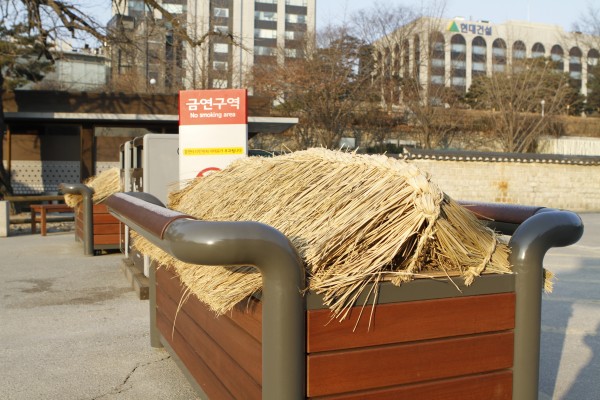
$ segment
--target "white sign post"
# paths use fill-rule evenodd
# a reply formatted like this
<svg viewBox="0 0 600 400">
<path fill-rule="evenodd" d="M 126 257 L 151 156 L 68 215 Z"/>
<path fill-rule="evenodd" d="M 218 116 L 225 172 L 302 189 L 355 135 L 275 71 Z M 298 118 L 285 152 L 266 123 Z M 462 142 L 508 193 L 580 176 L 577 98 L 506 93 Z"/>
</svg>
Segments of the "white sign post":
<svg viewBox="0 0 600 400">
<path fill-rule="evenodd" d="M 230 90 L 198 90 L 180 91 L 179 96 L 179 177 L 181 181 L 203 176 L 213 171 L 221 170 L 236 159 L 247 156 L 248 127 L 247 122 L 247 91 L 243 89 L 232 89 Z"/>
</svg>

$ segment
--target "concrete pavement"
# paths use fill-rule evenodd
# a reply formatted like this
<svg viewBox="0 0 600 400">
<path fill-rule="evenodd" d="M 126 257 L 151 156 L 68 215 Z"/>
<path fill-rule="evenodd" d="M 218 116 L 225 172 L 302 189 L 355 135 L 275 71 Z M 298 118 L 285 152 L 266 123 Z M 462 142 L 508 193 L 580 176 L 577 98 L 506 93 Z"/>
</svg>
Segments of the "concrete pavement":
<svg viewBox="0 0 600 400">
<path fill-rule="evenodd" d="M 45 237 L 27 234 L 0 239 L 0 399 L 194 399 L 195 395 L 182 373 L 164 350 L 150 348 L 148 326 L 148 302 L 137 299 L 120 269 L 121 253 L 86 258 L 81 244 L 74 241 L 73 233 L 54 232 Z M 546 267 L 557 274 L 555 293 L 544 296 L 542 323 L 542 350 L 540 380 L 540 400 L 561 399 L 567 400 L 600 399 L 600 306 L 600 214 L 582 214 L 586 230 L 581 241 L 574 246 L 551 250 L 546 259 Z"/>
<path fill-rule="evenodd" d="M 185 378 L 164 350 L 150 348 L 148 302 L 137 299 L 120 269 L 121 254 L 85 257 L 81 243 L 76 243 L 72 233 L 52 233 L 45 237 L 39 235 L 22 235 L 0 239 L 0 361 L 0 399 L 192 399 L 196 398 Z"/>
<path fill-rule="evenodd" d="M 540 400 L 552 399 L 577 400 L 600 400 L 600 328 L 600 213 L 580 214 L 585 226 L 585 231 L 581 240 L 573 246 L 551 249 L 545 259 L 545 267 L 557 275 L 554 292 L 543 297 L 541 347 L 540 390 Z"/>
</svg>

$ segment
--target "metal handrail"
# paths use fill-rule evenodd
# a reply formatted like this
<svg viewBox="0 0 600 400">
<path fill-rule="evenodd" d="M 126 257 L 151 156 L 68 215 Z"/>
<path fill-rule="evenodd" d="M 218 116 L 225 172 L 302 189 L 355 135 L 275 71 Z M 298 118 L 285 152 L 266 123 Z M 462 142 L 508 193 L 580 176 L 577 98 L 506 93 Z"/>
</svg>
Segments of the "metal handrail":
<svg viewBox="0 0 600 400">
<path fill-rule="evenodd" d="M 515 313 L 513 373 L 513 400 L 529 400 L 538 398 L 539 382 L 541 323 L 541 313 L 544 276 L 543 260 L 546 253 L 551 247 L 563 247 L 575 243 L 581 238 L 584 228 L 580 217 L 572 212 L 540 207 L 493 203 L 468 202 L 462 201 L 461 205 L 472 211 L 477 217 L 486 221 L 488 225 L 504 234 L 512 234 L 509 244 L 511 251 L 509 258 L 515 277 L 515 290 L 516 296 Z"/>
<path fill-rule="evenodd" d="M 263 311 L 262 316 L 262 369 L 264 378 L 262 387 L 263 399 L 303 399 L 305 395 L 306 368 L 305 343 L 305 307 L 302 293 L 305 288 L 305 278 L 303 264 L 294 247 L 282 233 L 267 225 L 256 222 L 210 222 L 196 220 L 189 216 L 162 207 L 160 201 L 149 193 L 115 193 L 105 201 L 110 213 L 164 251 L 185 262 L 207 266 L 229 265 L 234 266 L 252 265 L 261 272 L 263 282 L 262 297 Z"/>
<path fill-rule="evenodd" d="M 581 238 L 584 229 L 582 221 L 577 214 L 567 211 L 562 211 L 542 208 L 536 211 L 534 215 L 528 218 L 516 229 L 509 242 L 511 253 L 509 259 L 513 267 L 513 271 L 516 275 L 515 290 L 516 294 L 515 317 L 515 330 L 513 380 L 513 400 L 538 399 L 539 383 L 541 317 L 542 297 L 544 277 L 543 259 L 547 251 L 553 247 L 562 247 L 570 245 L 576 242 Z"/>
<path fill-rule="evenodd" d="M 79 183 L 62 183 L 58 186 L 61 193 L 68 194 L 72 194 L 81 195 L 83 199 L 82 198 L 83 230 L 83 237 L 84 255 L 93 256 L 94 254 L 93 220 L 93 201 L 92 201 L 94 190 L 86 185 Z"/>
<path fill-rule="evenodd" d="M 164 208 L 159 200 L 146 193 L 119 193 L 110 197 L 106 202 L 110 212 L 116 217 L 166 252 L 185 262 L 204 265 L 253 265 L 259 269 L 263 278 L 263 324 L 262 328 L 263 362 L 263 399 L 289 399 L 304 398 L 306 373 L 304 301 L 301 293 L 305 286 L 304 269 L 294 247 L 283 234 L 271 227 L 257 222 L 214 222 L 198 221 L 189 216 Z M 536 207 L 522 207 L 478 204 L 476 212 L 480 218 L 494 218 L 494 223 L 510 225 L 510 261 L 513 266 L 516 290 L 513 375 L 513 400 L 536 400 L 538 393 L 541 310 L 541 300 L 543 280 L 543 259 L 549 248 L 565 246 L 575 243 L 583 235 L 583 223 L 576 213 Z"/>
</svg>

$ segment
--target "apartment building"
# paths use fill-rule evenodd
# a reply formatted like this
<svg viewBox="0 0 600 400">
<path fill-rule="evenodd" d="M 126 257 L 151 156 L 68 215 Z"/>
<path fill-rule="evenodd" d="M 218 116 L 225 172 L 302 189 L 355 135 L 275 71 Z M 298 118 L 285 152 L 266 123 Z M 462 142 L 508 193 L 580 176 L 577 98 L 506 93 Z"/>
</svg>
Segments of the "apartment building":
<svg viewBox="0 0 600 400">
<path fill-rule="evenodd" d="M 220 88 L 243 87 L 246 74 L 254 64 L 277 58 L 278 62 L 285 62 L 285 58 L 303 57 L 300 44 L 306 33 L 315 31 L 315 16 L 316 0 L 162 0 L 161 6 L 175 17 L 175 21 L 166 21 L 158 11 L 151 12 L 142 0 L 127 0 L 123 9 L 113 9 L 114 16 L 109 25 L 114 29 L 120 29 L 135 39 L 136 47 L 127 42 L 120 46 L 112 46 L 112 75 L 113 81 L 128 76 L 143 89 L 162 91 L 176 90 L 182 88 Z M 178 34 L 176 24 L 185 28 L 187 39 Z M 199 43 L 196 47 L 189 42 Z"/>
<path fill-rule="evenodd" d="M 566 32 L 560 26 L 518 21 L 510 21 L 500 24 L 495 24 L 488 21 L 469 21 L 462 18 L 446 19 L 429 18 L 425 17 L 412 22 L 389 36 L 381 39 L 375 46 L 379 72 L 403 77 L 417 76 L 422 85 L 443 85 L 463 91 L 467 91 L 476 75 L 505 71 L 509 65 L 520 59 L 540 57 L 545 57 L 554 60 L 556 71 L 568 73 L 574 86 L 579 88 L 583 96 L 588 94 L 589 75 L 594 67 L 598 66 L 600 58 L 600 37 L 589 36 L 578 32 Z"/>
</svg>

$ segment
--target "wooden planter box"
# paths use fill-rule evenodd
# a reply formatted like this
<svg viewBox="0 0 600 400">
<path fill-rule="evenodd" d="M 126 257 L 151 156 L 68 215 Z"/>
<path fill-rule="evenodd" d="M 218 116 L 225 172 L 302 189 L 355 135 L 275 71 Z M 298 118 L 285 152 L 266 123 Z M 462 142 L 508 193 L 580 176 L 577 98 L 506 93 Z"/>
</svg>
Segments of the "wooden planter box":
<svg viewBox="0 0 600 400">
<path fill-rule="evenodd" d="M 358 326 L 356 322 L 362 307 L 353 308 L 351 317 L 342 323 L 331 321 L 329 309 L 319 309 L 319 299 L 312 295 L 308 296 L 306 318 L 306 398 L 349 399 L 512 399 L 513 331 L 515 324 L 514 276 L 510 275 L 487 275 L 461 293 L 452 284 L 421 280 L 403 285 L 401 289 L 390 286 L 381 289 L 385 304 L 377 305 L 369 330 L 371 307 L 364 308 Z M 184 290 L 179 279 L 164 267 L 156 270 L 156 324 L 162 344 L 169 349 L 200 393 L 211 399 L 226 399 L 230 398 L 261 399 L 261 303 L 257 300 L 227 315 L 218 318 L 192 295 L 178 310 Z M 434 298 L 423 299 L 423 295 Z"/>
<path fill-rule="evenodd" d="M 115 194 L 105 201 L 118 218 L 176 258 L 196 265 L 255 265 L 262 274 L 264 298 L 245 302 L 226 316 L 218 318 L 191 295 L 182 303 L 185 291 L 180 281 L 165 268 L 150 267 L 150 340 L 153 347 L 165 346 L 203 398 L 223 399 L 234 398 L 276 400 L 310 398 L 333 399 L 422 399 L 461 400 L 496 399 L 532 400 L 538 397 L 541 309 L 544 255 L 552 247 L 567 246 L 578 241 L 584 231 L 581 219 L 574 213 L 536 207 L 474 204 L 468 206 L 476 215 L 488 219 L 491 227 L 511 237 L 509 244 L 514 274 L 481 276 L 469 287 L 461 286 L 461 279 L 419 279 L 396 287 L 388 283 L 379 285 L 376 309 L 371 319 L 371 308 L 354 307 L 350 319 L 342 323 L 332 321 L 319 296 L 309 292 L 303 298 L 299 292 L 304 286 L 304 271 L 297 253 L 285 236 L 268 226 L 250 221 L 233 223 L 195 220 L 189 216 L 124 194 Z M 355 304 L 365 304 L 365 299 L 359 298 Z"/>
<path fill-rule="evenodd" d="M 106 206 L 102 204 L 93 205 L 93 246 L 94 250 L 98 250 L 119 249 L 121 240 L 120 233 L 120 222 L 113 216 L 109 213 Z M 84 241 L 83 234 L 83 208 L 81 205 L 76 208 L 76 226 L 75 233 L 77 241 Z"/>
</svg>

